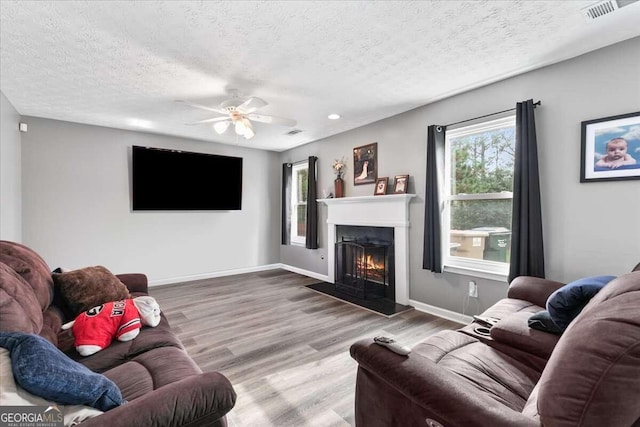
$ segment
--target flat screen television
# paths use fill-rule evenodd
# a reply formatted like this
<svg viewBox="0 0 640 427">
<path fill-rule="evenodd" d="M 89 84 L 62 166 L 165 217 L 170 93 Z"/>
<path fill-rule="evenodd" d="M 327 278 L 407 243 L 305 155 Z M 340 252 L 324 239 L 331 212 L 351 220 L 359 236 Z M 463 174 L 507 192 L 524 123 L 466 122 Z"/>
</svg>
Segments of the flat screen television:
<svg viewBox="0 0 640 427">
<path fill-rule="evenodd" d="M 132 211 L 219 210 L 241 210 L 243 158 L 137 146 L 132 146 Z"/>
</svg>

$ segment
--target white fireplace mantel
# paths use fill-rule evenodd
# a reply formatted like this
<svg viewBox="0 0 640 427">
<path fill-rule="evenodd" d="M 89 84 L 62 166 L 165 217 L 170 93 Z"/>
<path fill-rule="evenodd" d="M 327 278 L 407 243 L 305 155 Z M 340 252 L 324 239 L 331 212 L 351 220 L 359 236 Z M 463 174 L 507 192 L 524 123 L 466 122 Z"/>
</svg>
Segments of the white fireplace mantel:
<svg viewBox="0 0 640 427">
<path fill-rule="evenodd" d="M 407 305 L 409 298 L 409 204 L 415 194 L 399 194 L 395 195 L 369 196 L 323 199 L 316 200 L 325 204 L 328 208 L 327 222 L 328 226 L 328 278 L 331 283 L 335 283 L 335 256 L 336 226 L 341 225 L 388 227 L 394 227 L 395 273 L 395 295 L 397 303 Z"/>
</svg>

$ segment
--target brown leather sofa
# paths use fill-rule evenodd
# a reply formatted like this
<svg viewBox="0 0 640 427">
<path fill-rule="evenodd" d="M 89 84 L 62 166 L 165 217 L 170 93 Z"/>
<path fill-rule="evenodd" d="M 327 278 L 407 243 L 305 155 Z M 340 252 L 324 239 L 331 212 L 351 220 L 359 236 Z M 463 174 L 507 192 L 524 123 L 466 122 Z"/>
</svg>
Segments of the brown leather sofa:
<svg viewBox="0 0 640 427">
<path fill-rule="evenodd" d="M 640 427 L 640 270 L 611 280 L 589 303 L 560 336 L 528 328 L 527 321 L 532 314 L 542 310 L 549 295 L 564 284 L 547 280 L 529 277 L 519 277 L 510 284 L 507 297 L 488 309 L 481 315 L 500 319 L 486 336 L 478 333 L 478 323 L 473 323 L 457 331 L 445 331 L 431 336 L 414 347 L 408 357 L 403 357 L 373 343 L 371 339 L 358 341 L 351 348 L 351 355 L 358 363 L 355 411 L 356 426 L 364 427 L 389 426 L 470 427 L 557 426 Z"/>
<path fill-rule="evenodd" d="M 26 246 L 6 241 L 0 241 L 0 331 L 13 331 L 38 334 L 49 340 L 74 359 L 96 372 L 102 373 L 118 385 L 127 403 L 83 422 L 83 426 L 227 426 L 225 414 L 234 407 L 236 396 L 232 386 L 226 377 L 216 372 L 203 373 L 185 351 L 180 341 L 172 331 L 164 314 L 160 324 L 154 328 L 143 327 L 138 337 L 128 342 L 114 341 L 108 348 L 88 357 L 81 357 L 73 347 L 73 341 L 66 331 L 61 331 L 61 325 L 71 319 L 64 314 L 70 312 L 56 291 L 49 267 L 41 257 Z M 144 274 L 127 274 L 117 276 L 128 288 L 133 297 L 148 294 L 147 279 Z"/>
</svg>

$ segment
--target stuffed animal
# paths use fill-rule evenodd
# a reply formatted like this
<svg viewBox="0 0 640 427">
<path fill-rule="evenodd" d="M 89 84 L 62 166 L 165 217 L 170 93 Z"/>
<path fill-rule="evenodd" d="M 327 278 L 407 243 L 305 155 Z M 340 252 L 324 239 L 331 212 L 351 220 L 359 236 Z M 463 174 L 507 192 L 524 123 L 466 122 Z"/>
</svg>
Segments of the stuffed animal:
<svg viewBox="0 0 640 427">
<path fill-rule="evenodd" d="M 83 356 L 89 356 L 109 346 L 115 337 L 120 341 L 131 341 L 139 334 L 142 325 L 154 327 L 160 323 L 160 307 L 154 298 L 149 296 L 142 296 L 136 298 L 106 303 L 92 308 L 78 315 L 75 320 L 62 326 L 63 331 L 71 328 L 75 340 L 74 345 L 79 354 Z"/>
</svg>

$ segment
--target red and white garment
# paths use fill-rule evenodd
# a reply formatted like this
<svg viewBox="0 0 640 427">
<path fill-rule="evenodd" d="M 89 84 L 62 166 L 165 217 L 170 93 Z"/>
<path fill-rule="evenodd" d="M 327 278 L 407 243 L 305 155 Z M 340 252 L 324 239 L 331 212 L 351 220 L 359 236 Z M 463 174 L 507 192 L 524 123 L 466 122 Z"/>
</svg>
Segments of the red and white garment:
<svg viewBox="0 0 640 427">
<path fill-rule="evenodd" d="M 132 299 L 124 300 L 106 303 L 92 308 L 81 314 L 75 319 L 72 329 L 75 340 L 74 346 L 94 345 L 103 348 L 108 347 L 114 338 L 118 338 L 124 334 L 141 328 L 141 321 L 139 312 Z"/>
</svg>

